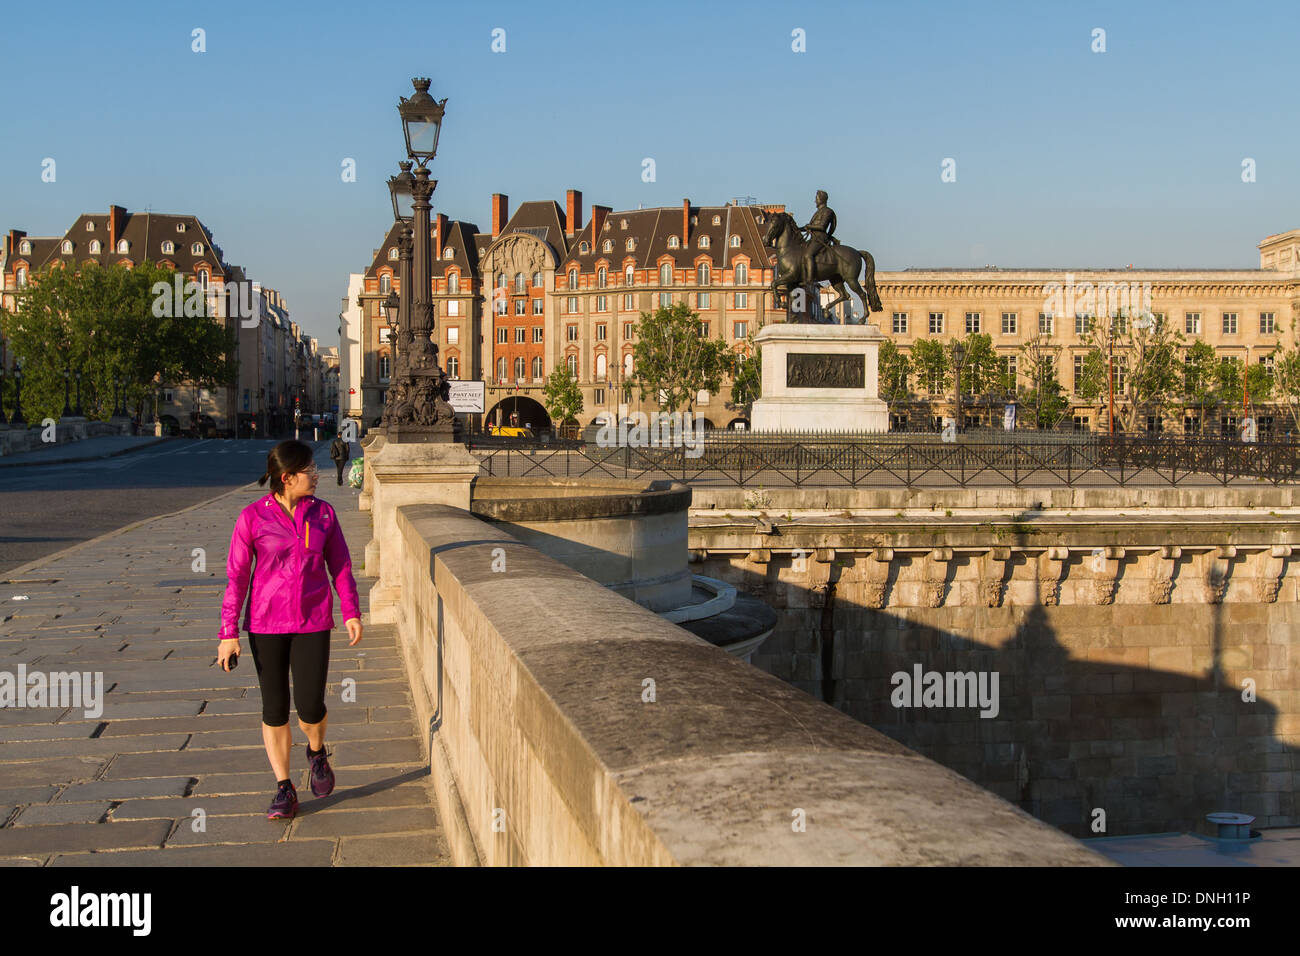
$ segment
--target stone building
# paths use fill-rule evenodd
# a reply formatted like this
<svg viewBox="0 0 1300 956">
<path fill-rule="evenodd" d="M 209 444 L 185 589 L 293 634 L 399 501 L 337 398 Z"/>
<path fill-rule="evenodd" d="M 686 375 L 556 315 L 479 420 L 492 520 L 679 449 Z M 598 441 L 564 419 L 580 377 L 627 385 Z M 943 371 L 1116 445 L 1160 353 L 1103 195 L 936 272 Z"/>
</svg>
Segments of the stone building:
<svg viewBox="0 0 1300 956">
<path fill-rule="evenodd" d="M 656 407 L 624 384 L 632 371 L 633 327 L 643 313 L 680 301 L 699 313 L 707 334 L 738 348 L 766 321 L 772 275 L 761 240 L 765 216 L 784 207 L 735 204 L 669 207 L 620 211 L 596 204 L 585 222 L 582 192 L 569 189 L 563 206 L 551 200 L 524 202 L 511 214 L 507 195 L 493 194 L 489 230 L 438 214 L 433 217 L 433 295 L 440 360 L 450 377 L 486 381 L 486 419 L 506 421 L 512 411 L 536 429 L 551 427 L 543 405 L 543 382 L 556 368 L 566 364 L 579 381 L 585 403 L 579 424 Z M 381 303 L 398 285 L 398 227 L 393 226 L 374 255 L 358 296 L 362 413 L 368 426 L 379 419 L 393 355 Z M 729 386 L 718 395 L 697 395 L 696 407 L 710 425 L 723 427 L 742 413 L 728 408 Z"/>
<path fill-rule="evenodd" d="M 1220 361 L 1234 360 L 1272 370 L 1275 348 L 1293 345 L 1300 312 L 1300 229 L 1268 237 L 1259 243 L 1259 269 L 1175 269 L 999 268 L 965 269 L 915 268 L 876 274 L 885 312 L 872 314 L 872 321 L 901 348 L 909 349 L 922 339 L 959 340 L 973 333 L 988 333 L 1002 365 L 1022 386 L 1027 384 L 1022 346 L 1037 337 L 1053 360 L 1056 375 L 1070 403 L 1066 424 L 1095 429 L 1108 427 L 1107 399 L 1088 401 L 1077 395 L 1088 348 L 1083 339 L 1088 324 L 1123 307 L 1136 316 L 1145 310 L 1173 325 L 1188 346 L 1198 339 L 1211 345 Z M 951 414 L 955 396 L 951 387 L 932 392 L 914 377 L 909 385 L 917 401 L 895 403 L 895 424 L 911 415 L 913 427 L 936 415 Z M 1173 431 L 1236 428 L 1241 409 L 1221 407 L 1199 422 L 1199 411 L 1167 410 L 1162 421 L 1144 421 L 1148 430 Z M 963 397 L 963 417 L 968 425 L 999 424 L 1004 402 Z M 1275 407 L 1257 408 L 1261 431 L 1284 430 L 1287 426 Z M 1128 356 L 1117 346 L 1114 371 L 1119 382 L 1126 373 Z"/>
</svg>

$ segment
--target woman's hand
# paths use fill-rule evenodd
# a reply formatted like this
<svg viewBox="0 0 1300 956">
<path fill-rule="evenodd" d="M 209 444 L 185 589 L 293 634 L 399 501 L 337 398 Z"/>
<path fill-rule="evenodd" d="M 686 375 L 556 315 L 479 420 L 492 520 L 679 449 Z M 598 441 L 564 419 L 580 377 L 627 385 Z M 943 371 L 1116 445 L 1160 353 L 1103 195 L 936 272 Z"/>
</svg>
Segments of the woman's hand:
<svg viewBox="0 0 1300 956">
<path fill-rule="evenodd" d="M 362 625 L 359 618 L 352 618 L 344 622 L 350 638 L 349 646 L 354 646 L 360 642 L 362 638 Z"/>
<path fill-rule="evenodd" d="M 223 670 L 228 672 L 230 669 L 227 662 L 233 656 L 239 655 L 240 651 L 240 642 L 238 638 L 220 640 L 219 644 L 218 663 Z"/>
</svg>

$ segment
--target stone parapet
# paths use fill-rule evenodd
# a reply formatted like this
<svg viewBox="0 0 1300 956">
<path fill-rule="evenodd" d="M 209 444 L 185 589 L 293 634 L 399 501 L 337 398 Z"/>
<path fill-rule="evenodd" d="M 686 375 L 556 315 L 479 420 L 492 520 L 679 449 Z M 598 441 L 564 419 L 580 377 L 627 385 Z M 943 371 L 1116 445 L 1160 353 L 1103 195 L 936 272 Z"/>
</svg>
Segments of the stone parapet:
<svg viewBox="0 0 1300 956">
<path fill-rule="evenodd" d="M 564 865 L 736 864 L 741 865 L 866 864 L 1105 865 L 1100 856 L 972 783 L 794 688 L 730 656 L 458 507 L 419 504 L 396 507 L 397 550 L 385 549 L 385 567 L 397 563 L 396 623 L 417 710 L 430 727 L 429 755 L 443 823 L 457 863 Z M 807 563 L 826 569 L 825 552 Z"/>
</svg>

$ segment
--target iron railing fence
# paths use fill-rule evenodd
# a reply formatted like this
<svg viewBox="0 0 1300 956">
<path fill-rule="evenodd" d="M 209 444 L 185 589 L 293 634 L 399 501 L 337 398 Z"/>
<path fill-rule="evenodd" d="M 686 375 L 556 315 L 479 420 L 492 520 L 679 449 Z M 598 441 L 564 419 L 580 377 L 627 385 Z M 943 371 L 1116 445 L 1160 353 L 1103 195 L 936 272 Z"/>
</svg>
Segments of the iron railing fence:
<svg viewBox="0 0 1300 956">
<path fill-rule="evenodd" d="M 492 476 L 641 479 L 666 477 L 697 484 L 721 486 L 977 487 L 1166 485 L 1258 483 L 1284 484 L 1300 481 L 1300 444 L 1281 442 L 1244 443 L 1212 438 L 1138 438 L 1093 434 L 1066 441 L 1057 436 L 988 441 L 964 435 L 953 441 L 892 434 L 875 436 L 767 437 L 710 433 L 703 442 L 645 447 L 604 447 L 588 443 L 581 447 L 559 448 L 516 442 L 509 447 L 472 446 L 483 474 Z"/>
</svg>

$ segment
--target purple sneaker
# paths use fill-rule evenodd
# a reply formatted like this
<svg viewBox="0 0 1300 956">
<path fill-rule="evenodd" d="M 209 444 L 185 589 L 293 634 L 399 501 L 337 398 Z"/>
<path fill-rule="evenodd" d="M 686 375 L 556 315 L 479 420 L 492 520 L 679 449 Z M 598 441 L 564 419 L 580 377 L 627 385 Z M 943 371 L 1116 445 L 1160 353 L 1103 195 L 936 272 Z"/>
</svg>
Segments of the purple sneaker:
<svg viewBox="0 0 1300 956">
<path fill-rule="evenodd" d="M 294 784 L 290 783 L 279 787 L 267 814 L 268 820 L 285 819 L 290 819 L 295 816 L 298 806 L 298 800 Z"/>
<path fill-rule="evenodd" d="M 323 747 L 321 753 L 313 758 L 310 753 L 310 748 L 308 748 L 308 760 L 310 767 L 310 784 L 312 792 L 316 797 L 325 797 L 331 793 L 335 785 L 335 776 L 329 763 Z"/>
</svg>

